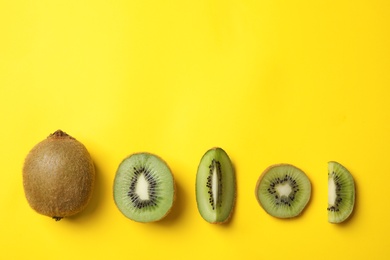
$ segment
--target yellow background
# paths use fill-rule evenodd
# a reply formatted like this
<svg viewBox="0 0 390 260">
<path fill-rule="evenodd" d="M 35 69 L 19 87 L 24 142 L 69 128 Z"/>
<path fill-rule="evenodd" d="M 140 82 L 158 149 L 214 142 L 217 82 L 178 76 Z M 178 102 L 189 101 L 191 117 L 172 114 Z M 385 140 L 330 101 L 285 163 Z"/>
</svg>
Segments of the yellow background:
<svg viewBox="0 0 390 260">
<path fill-rule="evenodd" d="M 0 5 L 0 214 L 0 258 L 108 259 L 142 257 L 146 259 L 162 258 L 261 259 L 390 259 L 390 221 L 388 177 L 390 172 L 390 72 L 390 4 L 387 0 L 305 1 L 200 0 L 196 1 L 2 1 Z M 35 144 L 57 129 L 64 130 L 86 145 L 95 163 L 97 171 L 97 185 L 92 201 L 84 212 L 74 217 L 57 222 L 34 212 L 28 205 L 23 192 L 21 171 L 25 156 Z M 142 224 L 127 220 L 115 206 L 112 194 L 113 179 L 118 165 L 130 153 L 148 151 L 159 155 L 171 166 L 177 185 L 177 201 L 170 214 L 162 222 Z M 204 152 L 214 146 L 221 146 L 229 154 L 235 166 L 237 179 L 237 202 L 231 221 L 225 225 L 212 225 L 205 222 L 197 211 L 195 196 L 195 177 L 198 164 Z M 262 171 L 272 163 L 292 163 L 305 171 L 312 183 L 312 199 L 300 217 L 288 220 L 272 218 L 258 205 L 254 195 L 255 184 Z M 327 164 L 328 160 L 336 160 L 348 168 L 355 178 L 357 189 L 356 207 L 352 218 L 344 224 L 332 225 L 327 222 Z"/>
</svg>

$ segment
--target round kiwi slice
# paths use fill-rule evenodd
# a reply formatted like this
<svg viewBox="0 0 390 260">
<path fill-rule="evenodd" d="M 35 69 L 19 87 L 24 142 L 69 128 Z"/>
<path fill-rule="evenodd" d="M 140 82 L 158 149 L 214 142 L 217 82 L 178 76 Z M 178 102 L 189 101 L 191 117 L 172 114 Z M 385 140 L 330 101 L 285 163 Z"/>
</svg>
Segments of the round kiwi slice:
<svg viewBox="0 0 390 260">
<path fill-rule="evenodd" d="M 173 204 L 175 197 L 175 187 L 173 175 L 167 164 L 160 158 L 155 155 L 148 153 L 136 153 L 124 159 L 119 166 L 114 181 L 114 200 L 119 210 L 127 217 L 132 220 L 139 222 L 152 222 L 160 220 L 168 214 Z"/>
<path fill-rule="evenodd" d="M 340 223 L 346 220 L 351 214 L 353 210 L 355 202 L 355 187 L 354 180 L 350 172 L 343 166 L 337 162 L 332 161 L 328 163 L 328 222 L 333 223 Z"/>
<path fill-rule="evenodd" d="M 236 191 L 236 183 L 234 170 L 231 162 L 226 152 L 220 148 L 212 148 L 204 154 L 199 164 L 196 179 L 196 194 L 197 206 L 200 214 L 208 223 L 223 223 L 227 221 L 231 215 L 235 203 Z"/>
<path fill-rule="evenodd" d="M 61 130 L 57 130 L 46 139 L 39 143 L 30 151 L 25 160 L 23 170 L 23 183 L 25 195 L 30 206 L 36 211 L 41 214 L 52 217 L 57 220 L 73 215 L 83 210 L 91 198 L 95 179 L 95 172 L 93 162 L 86 148 L 78 141 Z"/>
<path fill-rule="evenodd" d="M 268 214 L 278 218 L 291 218 L 300 214 L 306 206 L 311 196 L 311 182 L 303 171 L 293 165 L 287 164 L 277 164 L 269 167 L 263 172 L 258 181 L 256 186 L 255 193 L 257 199 L 259 203 Z"/>
</svg>

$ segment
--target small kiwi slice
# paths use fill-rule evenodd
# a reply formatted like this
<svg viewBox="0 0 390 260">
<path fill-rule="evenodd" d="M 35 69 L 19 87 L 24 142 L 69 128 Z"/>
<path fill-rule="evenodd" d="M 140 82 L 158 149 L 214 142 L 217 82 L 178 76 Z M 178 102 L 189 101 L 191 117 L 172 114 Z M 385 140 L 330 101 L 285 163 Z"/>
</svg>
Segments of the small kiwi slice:
<svg viewBox="0 0 390 260">
<path fill-rule="evenodd" d="M 331 160 L 328 164 L 328 222 L 333 223 L 340 223 L 346 220 L 351 214 L 353 210 L 355 201 L 355 187 L 354 180 L 350 172 L 343 166 L 337 162 Z"/>
<path fill-rule="evenodd" d="M 114 200 L 119 210 L 128 218 L 137 222 L 152 222 L 160 220 L 166 216 L 170 211 L 173 205 L 175 197 L 175 187 L 173 175 L 167 164 L 160 158 L 153 154 L 147 153 L 136 153 L 124 159 L 118 167 L 114 181 Z"/>
<path fill-rule="evenodd" d="M 78 141 L 61 130 L 57 130 L 46 139 L 34 146 L 27 156 L 24 163 L 23 170 L 23 183 L 25 195 L 30 206 L 36 211 L 41 214 L 52 217 L 56 220 L 73 215 L 83 210 L 91 199 L 95 178 L 95 172 L 92 160 L 85 146 Z"/>
<path fill-rule="evenodd" d="M 259 203 L 268 214 L 278 218 L 291 218 L 299 215 L 306 206 L 310 199 L 311 195 L 311 182 L 303 171 L 293 165 L 287 164 L 277 164 L 269 167 L 263 172 L 258 181 L 256 186 L 255 193 L 257 199 Z"/>
<path fill-rule="evenodd" d="M 196 197 L 198 210 L 201 216 L 209 223 L 223 223 L 227 221 L 231 215 L 235 203 L 236 193 L 236 183 L 234 170 L 231 162 L 226 152 L 220 148 L 212 148 L 204 154 L 199 164 L 196 179 Z"/>
</svg>

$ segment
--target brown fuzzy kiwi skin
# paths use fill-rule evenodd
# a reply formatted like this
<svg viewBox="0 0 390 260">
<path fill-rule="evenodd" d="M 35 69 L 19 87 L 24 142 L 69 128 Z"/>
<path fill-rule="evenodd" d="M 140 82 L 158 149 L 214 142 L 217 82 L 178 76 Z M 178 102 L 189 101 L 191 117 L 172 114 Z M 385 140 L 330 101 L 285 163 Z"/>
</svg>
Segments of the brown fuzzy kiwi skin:
<svg viewBox="0 0 390 260">
<path fill-rule="evenodd" d="M 61 130 L 58 130 L 36 145 L 35 145 L 26 157 L 23 168 L 23 185 L 26 198 L 30 206 L 37 212 L 44 215 L 52 217 L 56 220 L 74 215 L 80 212 L 86 207 L 92 196 L 95 179 L 95 171 L 93 162 L 90 155 L 84 145 Z"/>
</svg>

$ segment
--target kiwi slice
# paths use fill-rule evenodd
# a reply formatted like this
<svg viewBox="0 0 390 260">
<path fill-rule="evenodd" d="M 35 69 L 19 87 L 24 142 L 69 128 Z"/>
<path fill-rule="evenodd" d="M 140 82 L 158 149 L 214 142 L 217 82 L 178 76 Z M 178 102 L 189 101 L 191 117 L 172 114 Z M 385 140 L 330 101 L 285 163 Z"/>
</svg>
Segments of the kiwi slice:
<svg viewBox="0 0 390 260">
<path fill-rule="evenodd" d="M 346 220 L 351 214 L 353 210 L 355 201 L 355 187 L 354 180 L 350 172 L 343 166 L 337 162 L 332 161 L 328 163 L 328 222 L 333 223 L 340 223 Z"/>
<path fill-rule="evenodd" d="M 173 175 L 167 164 L 160 158 L 155 155 L 148 153 L 136 153 L 124 159 L 119 166 L 114 181 L 114 200 L 119 210 L 129 219 L 139 222 L 152 222 L 160 220 L 168 214 L 172 207 L 175 197 L 175 187 Z"/>
<path fill-rule="evenodd" d="M 258 201 L 265 211 L 272 216 L 279 218 L 290 218 L 298 216 L 306 206 L 310 199 L 311 195 L 311 182 L 303 171 L 293 165 L 287 164 L 277 164 L 269 167 L 262 173 L 256 185 L 255 194 Z"/>
<path fill-rule="evenodd" d="M 205 153 L 202 158 L 199 165 L 196 178 L 196 194 L 197 206 L 200 214 L 208 223 L 223 223 L 227 221 L 231 215 L 235 203 L 236 191 L 236 183 L 234 170 L 231 162 L 226 152 L 220 148 L 212 148 Z"/>
<path fill-rule="evenodd" d="M 92 160 L 85 146 L 75 139 L 61 130 L 57 130 L 46 139 L 34 146 L 27 156 L 24 163 L 23 170 L 23 184 L 25 195 L 30 206 L 36 211 L 41 214 L 52 217 L 57 220 L 66 217 L 71 216 L 83 210 L 87 205 L 91 198 L 95 180 L 95 172 Z"/>
</svg>

